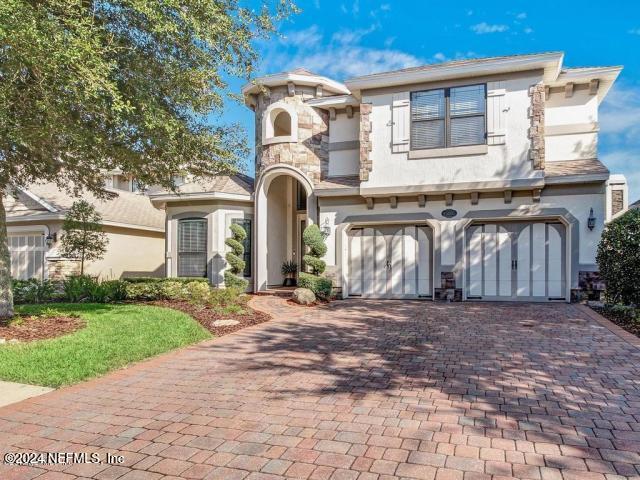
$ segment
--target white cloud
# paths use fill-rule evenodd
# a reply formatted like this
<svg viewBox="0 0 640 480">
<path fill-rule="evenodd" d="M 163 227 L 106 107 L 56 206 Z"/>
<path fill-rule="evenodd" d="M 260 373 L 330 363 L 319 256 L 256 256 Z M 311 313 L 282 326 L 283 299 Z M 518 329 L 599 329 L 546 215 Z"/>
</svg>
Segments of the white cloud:
<svg viewBox="0 0 640 480">
<path fill-rule="evenodd" d="M 477 34 L 481 34 L 498 33 L 507 31 L 510 28 L 506 25 L 502 24 L 489 24 L 485 22 L 480 23 L 472 26 L 469 28 Z"/>
<path fill-rule="evenodd" d="M 390 11 L 391 9 L 391 5 L 387 3 L 388 4 L 384 4 L 380 5 L 380 10 L 385 11 Z"/>
<path fill-rule="evenodd" d="M 621 84 L 614 87 L 609 93 L 602 104 L 599 115 L 600 134 L 599 139 L 599 147 L 601 159 L 613 173 L 623 173 L 627 177 L 630 193 L 630 201 L 636 201 L 640 195 L 640 121 L 640 85 Z"/>
<path fill-rule="evenodd" d="M 367 29 L 351 30 L 341 30 L 326 38 L 316 25 L 300 31 L 285 32 L 280 42 L 265 42 L 262 49 L 263 53 L 263 73 L 287 70 L 298 67 L 303 67 L 315 72 L 340 80 L 351 77 L 416 66 L 427 62 L 415 56 L 389 47 L 379 48 L 362 45 L 363 38 L 378 28 L 373 25 Z"/>
<path fill-rule="evenodd" d="M 386 48 L 390 48 L 393 44 L 395 41 L 397 37 L 393 36 L 394 37 L 389 37 L 385 39 L 384 44 L 384 45 Z"/>
<path fill-rule="evenodd" d="M 640 87 L 626 86 L 621 85 L 613 88 L 609 93 L 602 104 L 599 116 L 600 130 L 601 134 L 615 136 L 617 140 L 629 141 L 634 140 L 640 143 Z"/>
<path fill-rule="evenodd" d="M 640 35 L 640 28 L 636 28 L 628 31 L 629 34 L 638 35 Z"/>
<path fill-rule="evenodd" d="M 534 30 L 533 29 L 529 27 L 525 27 L 523 30 L 523 31 L 525 34 L 529 34 L 533 33 Z"/>
<path fill-rule="evenodd" d="M 519 20 L 523 20 L 527 18 L 527 14 L 526 12 L 522 12 L 515 15 L 515 18 Z"/>
</svg>

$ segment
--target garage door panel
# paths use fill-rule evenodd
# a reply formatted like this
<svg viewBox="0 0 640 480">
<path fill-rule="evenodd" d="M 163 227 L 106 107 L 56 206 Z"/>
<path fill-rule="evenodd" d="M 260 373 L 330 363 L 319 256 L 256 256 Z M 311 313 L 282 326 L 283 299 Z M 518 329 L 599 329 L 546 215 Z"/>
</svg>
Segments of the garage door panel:
<svg viewBox="0 0 640 480">
<path fill-rule="evenodd" d="M 349 283 L 348 290 L 350 295 L 359 295 L 378 298 L 412 298 L 431 295 L 431 243 L 428 233 L 430 229 L 413 225 L 366 227 L 362 229 L 355 229 L 350 232 L 349 249 Z M 359 271 L 357 264 L 358 255 L 362 260 Z M 359 243 L 354 239 L 360 236 Z"/>
<path fill-rule="evenodd" d="M 8 244 L 10 256 L 11 277 L 23 280 L 34 278 L 42 279 L 44 275 L 44 239 L 42 234 L 38 233 L 34 234 L 23 234 L 19 235 L 11 234 L 8 237 Z"/>
<path fill-rule="evenodd" d="M 416 267 L 418 271 L 417 273 L 418 277 L 417 294 L 421 296 L 430 296 L 432 292 L 432 283 L 431 281 L 432 265 L 431 261 L 432 257 L 432 237 L 430 239 L 431 229 L 427 227 L 417 227 L 417 263 Z"/>
<path fill-rule="evenodd" d="M 566 276 L 565 271 L 566 260 L 564 251 L 566 243 L 564 226 L 558 223 L 534 222 L 526 223 L 507 222 L 500 224 L 496 223 L 470 226 L 467 231 L 467 297 L 492 300 L 536 300 L 561 299 L 565 297 Z"/>
</svg>

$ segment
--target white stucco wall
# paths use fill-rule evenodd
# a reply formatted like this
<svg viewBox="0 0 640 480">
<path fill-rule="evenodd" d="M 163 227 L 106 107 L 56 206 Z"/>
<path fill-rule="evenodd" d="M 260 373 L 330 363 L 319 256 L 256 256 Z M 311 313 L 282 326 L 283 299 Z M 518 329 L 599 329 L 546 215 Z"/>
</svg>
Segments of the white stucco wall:
<svg viewBox="0 0 640 480">
<path fill-rule="evenodd" d="M 330 150 L 329 153 L 329 176 L 340 176 L 357 175 L 359 171 L 359 149 L 355 143 L 354 148 L 336 150 L 332 149 L 339 144 L 345 145 L 345 142 L 353 143 L 357 141 L 359 136 L 359 113 L 355 111 L 351 119 L 345 112 L 337 113 L 335 120 L 330 120 L 329 139 Z"/>
<path fill-rule="evenodd" d="M 167 214 L 166 247 L 166 275 L 170 277 L 177 277 L 177 240 L 178 222 L 180 218 L 194 217 L 207 219 L 208 227 L 207 245 L 209 270 L 208 275 L 212 284 L 219 287 L 224 286 L 223 272 L 227 267 L 227 263 L 224 257 L 228 249 L 224 242 L 230 234 L 229 227 L 233 219 L 240 219 L 244 218 L 253 219 L 253 207 L 252 203 L 226 202 L 211 202 L 202 204 L 180 205 L 168 205 L 166 209 Z M 251 278 L 247 278 L 251 286 Z"/>
<path fill-rule="evenodd" d="M 369 210 L 364 202 L 356 200 L 320 199 L 320 210 L 319 221 L 322 225 L 328 219 L 332 230 L 327 240 L 328 249 L 325 259 L 328 265 L 337 269 L 339 278 L 341 268 L 346 268 L 344 261 L 348 253 L 346 241 L 340 239 L 338 227 L 350 216 L 371 216 L 383 214 L 392 215 L 401 221 L 404 214 L 424 214 L 425 221 L 430 215 L 429 223 L 434 229 L 434 240 L 440 256 L 435 262 L 441 265 L 456 265 L 457 273 L 461 274 L 464 260 L 457 244 L 460 234 L 465 228 L 469 221 L 468 213 L 481 210 L 508 211 L 528 206 L 535 211 L 542 211 L 546 209 L 565 209 L 579 222 L 577 227 L 578 239 L 572 239 L 567 231 L 567 243 L 570 251 L 573 240 L 578 247 L 578 264 L 574 268 L 590 270 L 595 263 L 596 250 L 604 224 L 606 212 L 604 185 L 601 194 L 596 192 L 581 194 L 579 190 L 571 193 L 571 188 L 557 194 L 543 195 L 539 203 L 533 203 L 530 196 L 513 198 L 511 204 L 505 204 L 504 198 L 481 198 L 478 205 L 472 205 L 469 199 L 454 200 L 453 206 L 447 206 L 444 200 L 429 200 L 424 208 L 420 208 L 416 201 L 400 201 L 395 209 L 384 199 L 378 200 L 373 209 Z M 458 212 L 456 218 L 450 220 L 443 217 L 441 212 L 450 207 Z M 596 218 L 596 226 L 592 232 L 586 225 L 592 207 Z M 571 265 L 571 252 L 568 250 L 567 264 Z M 435 273 L 436 287 L 439 283 L 439 273 Z M 574 285 L 577 278 L 577 269 L 572 278 Z M 521 221 L 527 221 L 528 217 L 523 216 Z"/>
<path fill-rule="evenodd" d="M 530 123 L 528 112 L 531 102 L 529 87 L 541 80 L 539 76 L 531 74 L 510 79 L 504 78 L 505 97 L 501 108 L 506 126 L 506 139 L 504 145 L 489 145 L 487 154 L 417 159 L 410 159 L 408 153 L 392 153 L 392 109 L 393 93 L 363 94 L 363 102 L 372 104 L 371 120 L 372 124 L 372 152 L 373 168 L 368 181 L 363 183 L 362 187 L 377 187 L 427 184 L 477 182 L 500 180 L 507 178 L 520 179 L 540 177 L 542 172 L 533 170 L 528 154 L 530 145 L 528 134 Z M 419 90 L 452 86 L 452 84 L 445 83 L 418 87 L 411 90 Z M 483 79 L 470 79 L 466 83 L 458 81 L 457 85 L 481 83 Z"/>
</svg>

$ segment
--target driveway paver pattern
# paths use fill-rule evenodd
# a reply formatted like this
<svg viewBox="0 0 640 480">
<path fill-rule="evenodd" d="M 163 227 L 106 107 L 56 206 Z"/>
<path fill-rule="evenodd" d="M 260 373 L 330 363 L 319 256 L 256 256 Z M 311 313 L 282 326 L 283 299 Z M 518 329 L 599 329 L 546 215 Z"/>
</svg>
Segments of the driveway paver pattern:
<svg viewBox="0 0 640 480">
<path fill-rule="evenodd" d="M 97 379 L 0 409 L 0 451 L 90 452 L 123 456 L 123 463 L 14 466 L 0 465 L 0 479 L 152 479 L 273 479 L 277 478 L 385 480 L 395 478 L 439 480 L 522 479 L 621 479 L 640 475 L 640 349 L 615 334 L 582 307 L 564 304 L 453 304 L 389 301 L 338 301 L 319 308 L 294 307 L 276 297 L 254 297 L 254 307 L 272 312 L 275 320 L 153 359 Z"/>
</svg>

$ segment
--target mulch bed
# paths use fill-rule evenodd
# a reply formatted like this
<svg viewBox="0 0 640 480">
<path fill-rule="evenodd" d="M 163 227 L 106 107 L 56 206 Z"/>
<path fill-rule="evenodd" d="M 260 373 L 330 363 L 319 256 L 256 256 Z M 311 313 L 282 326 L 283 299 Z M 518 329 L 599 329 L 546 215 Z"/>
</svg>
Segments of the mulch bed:
<svg viewBox="0 0 640 480">
<path fill-rule="evenodd" d="M 624 316 L 621 312 L 617 312 L 609 308 L 599 307 L 601 306 L 589 305 L 592 309 L 612 322 L 627 331 L 633 334 L 638 337 L 640 337 L 640 322 L 635 322 Z"/>
<path fill-rule="evenodd" d="M 52 317 L 40 316 L 25 316 L 19 321 L 13 321 L 12 323 L 0 322 L 0 338 L 7 341 L 14 340 L 21 342 L 28 342 L 59 337 L 73 332 L 82 328 L 86 325 L 85 321 L 78 317 L 64 316 L 56 316 Z"/>
<path fill-rule="evenodd" d="M 206 329 L 216 336 L 224 336 L 247 327 L 265 322 L 271 319 L 269 315 L 265 313 L 257 311 L 247 306 L 243 307 L 245 313 L 240 314 L 234 313 L 220 313 L 208 307 L 194 304 L 186 301 L 168 300 L 149 302 L 152 305 L 175 309 L 183 312 L 191 316 L 195 319 Z M 218 320 L 234 320 L 240 322 L 236 325 L 216 326 L 212 323 Z"/>
</svg>

